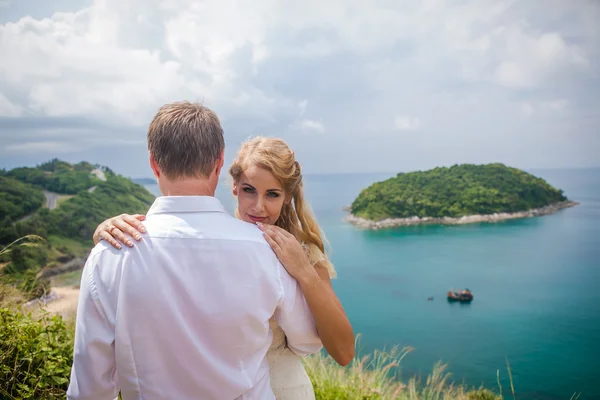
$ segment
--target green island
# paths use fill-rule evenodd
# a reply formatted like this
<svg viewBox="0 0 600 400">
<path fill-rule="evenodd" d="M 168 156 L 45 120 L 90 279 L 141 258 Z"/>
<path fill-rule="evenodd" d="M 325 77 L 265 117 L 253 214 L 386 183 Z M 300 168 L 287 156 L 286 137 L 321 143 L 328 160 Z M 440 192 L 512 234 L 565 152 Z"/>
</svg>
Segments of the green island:
<svg viewBox="0 0 600 400">
<path fill-rule="evenodd" d="M 36 167 L 0 171 L 0 383 L 0 399 L 47 399 L 64 398 L 69 382 L 73 354 L 74 323 L 79 278 L 87 255 L 93 246 L 92 235 L 98 223 L 109 217 L 123 213 L 145 213 L 155 197 L 143 187 L 105 167 L 82 162 L 74 165 L 55 159 Z M 307 357 L 304 361 L 318 400 L 346 399 L 350 400 L 427 399 L 498 400 L 503 398 L 501 384 L 498 393 L 487 388 L 468 386 L 462 383 L 453 383 L 446 365 L 436 363 L 427 377 L 399 377 L 401 362 L 412 349 L 395 347 L 388 351 L 378 351 L 366 356 L 359 355 L 348 367 L 341 367 L 323 352 Z M 52 296 L 59 288 L 71 292 L 72 305 L 59 311 L 52 307 L 66 299 Z M 506 364 L 509 378 L 511 368 Z M 506 391 L 514 394 L 512 387 Z"/>
<path fill-rule="evenodd" d="M 435 168 L 430 170 L 401 173 L 384 181 L 375 183 L 361 191 L 349 208 L 350 213 L 344 220 L 360 227 L 373 229 L 422 224 L 461 224 L 481 222 L 495 222 L 511 219 L 551 214 L 561 209 L 578 205 L 565 197 L 563 191 L 555 188 L 542 179 L 524 171 L 497 163 L 481 165 L 465 164 Z"/>
</svg>

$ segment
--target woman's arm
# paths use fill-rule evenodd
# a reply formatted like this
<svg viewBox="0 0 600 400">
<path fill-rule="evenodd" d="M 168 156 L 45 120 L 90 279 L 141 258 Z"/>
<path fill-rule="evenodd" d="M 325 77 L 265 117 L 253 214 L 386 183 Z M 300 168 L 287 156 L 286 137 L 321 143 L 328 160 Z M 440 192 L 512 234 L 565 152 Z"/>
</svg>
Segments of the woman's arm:
<svg viewBox="0 0 600 400">
<path fill-rule="evenodd" d="M 145 228 L 141 222 L 147 218 L 143 215 L 139 214 L 132 215 L 126 214 L 121 214 L 121 215 L 110 218 L 98 225 L 93 235 L 94 244 L 97 244 L 101 240 L 105 240 L 115 248 L 120 249 L 122 243 L 130 247 L 133 247 L 133 243 L 130 238 L 133 238 L 138 241 L 141 240 L 141 233 L 145 233 Z"/>
<path fill-rule="evenodd" d="M 334 360 L 343 366 L 349 365 L 355 354 L 355 341 L 353 329 L 347 316 L 339 300 L 332 287 L 328 271 L 317 263 L 314 267 L 310 264 L 302 247 L 295 237 L 288 232 L 276 226 L 259 224 L 260 229 L 265 233 L 265 238 L 271 246 L 285 268 L 298 282 L 315 320 L 318 332 L 324 347 Z"/>
</svg>

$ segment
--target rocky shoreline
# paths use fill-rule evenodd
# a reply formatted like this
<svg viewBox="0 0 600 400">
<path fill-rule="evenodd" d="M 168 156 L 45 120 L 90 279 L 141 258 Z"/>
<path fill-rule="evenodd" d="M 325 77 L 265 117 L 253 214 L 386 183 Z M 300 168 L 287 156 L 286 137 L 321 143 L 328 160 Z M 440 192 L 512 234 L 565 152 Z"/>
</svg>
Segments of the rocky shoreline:
<svg viewBox="0 0 600 400">
<path fill-rule="evenodd" d="M 527 218 L 552 214 L 560 210 L 578 205 L 579 203 L 571 201 L 566 201 L 549 205 L 544 207 L 521 212 L 509 213 L 499 213 L 484 215 L 472 215 L 455 218 L 449 217 L 425 217 L 421 218 L 416 216 L 408 218 L 390 218 L 378 221 L 375 221 L 355 216 L 351 214 L 345 217 L 344 221 L 348 222 L 360 228 L 371 229 L 375 230 L 403 226 L 409 226 L 427 224 L 456 225 L 475 223 L 493 223 L 512 219 Z M 346 206 L 344 210 L 350 210 Z"/>
</svg>

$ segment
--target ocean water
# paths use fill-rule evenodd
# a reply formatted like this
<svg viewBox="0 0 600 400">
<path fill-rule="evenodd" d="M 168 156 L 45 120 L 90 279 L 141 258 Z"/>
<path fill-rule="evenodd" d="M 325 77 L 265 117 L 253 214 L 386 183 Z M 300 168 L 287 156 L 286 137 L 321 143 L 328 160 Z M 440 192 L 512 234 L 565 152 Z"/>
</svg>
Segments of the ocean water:
<svg viewBox="0 0 600 400">
<path fill-rule="evenodd" d="M 361 230 L 342 221 L 345 214 L 342 207 L 350 204 L 361 189 L 376 181 L 388 178 L 394 174 L 312 175 L 305 178 L 307 196 L 331 245 L 330 256 L 340 274 L 334 287 L 346 310 L 356 332 L 361 334 L 361 353 L 366 354 L 376 349 L 409 346 L 414 349 L 403 361 L 401 375 L 426 377 L 438 360 L 447 364 L 452 380 L 475 386 L 483 385 L 498 390 L 497 372 L 504 395 L 511 398 L 507 361 L 510 365 L 517 399 L 569 399 L 575 393 L 581 399 L 600 399 L 600 169 L 583 170 L 546 170 L 530 171 L 565 191 L 567 197 L 582 204 L 549 216 L 490 224 L 406 227 L 380 231 Z M 468 305 L 447 303 L 445 295 L 450 288 L 466 288 L 473 290 L 474 301 Z M 231 211 L 235 202 L 224 184 L 216 194 Z M 157 187 L 149 184 L 148 189 L 157 194 Z"/>
</svg>

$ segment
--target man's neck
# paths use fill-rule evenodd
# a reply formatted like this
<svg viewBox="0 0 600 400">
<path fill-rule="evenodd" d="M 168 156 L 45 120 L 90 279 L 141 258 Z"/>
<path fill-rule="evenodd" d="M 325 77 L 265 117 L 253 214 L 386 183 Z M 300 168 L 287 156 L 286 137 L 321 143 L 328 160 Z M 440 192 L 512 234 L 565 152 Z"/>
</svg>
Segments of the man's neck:
<svg viewBox="0 0 600 400">
<path fill-rule="evenodd" d="M 189 180 L 191 181 L 164 182 L 159 182 L 160 189 L 163 196 L 214 196 L 215 188 L 208 180 Z"/>
</svg>

